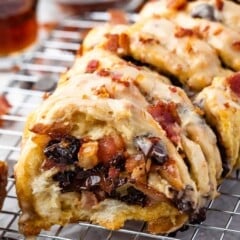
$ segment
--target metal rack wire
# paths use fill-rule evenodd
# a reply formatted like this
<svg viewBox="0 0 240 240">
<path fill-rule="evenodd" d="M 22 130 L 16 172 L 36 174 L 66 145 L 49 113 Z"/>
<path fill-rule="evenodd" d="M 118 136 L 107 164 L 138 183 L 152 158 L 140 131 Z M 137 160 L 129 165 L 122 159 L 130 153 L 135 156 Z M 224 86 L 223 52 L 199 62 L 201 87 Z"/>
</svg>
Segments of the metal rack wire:
<svg viewBox="0 0 240 240">
<path fill-rule="evenodd" d="M 15 182 L 13 176 L 13 167 L 16 162 L 19 155 L 21 136 L 26 116 L 37 104 L 41 102 L 44 92 L 53 90 L 59 77 L 60 73 L 64 72 L 73 62 L 75 53 L 79 47 L 83 36 L 86 30 L 103 22 L 108 19 L 108 13 L 92 13 L 80 18 L 71 18 L 63 21 L 57 28 L 53 30 L 49 38 L 42 42 L 35 51 L 30 54 L 25 56 L 18 72 L 11 76 L 11 80 L 8 85 L 4 88 L 2 94 L 6 95 L 12 106 L 10 113 L 0 117 L 4 124 L 0 128 L 0 158 L 8 162 L 10 169 L 7 190 L 7 197 L 0 215 L 0 239 L 23 239 L 23 237 L 18 231 L 18 218 L 20 210 L 18 206 L 15 190 Z M 204 239 L 232 239 L 240 239 L 240 178 L 236 172 L 232 177 L 224 181 L 219 188 L 221 195 L 216 200 L 209 202 L 207 213 L 207 220 L 199 225 L 195 225 L 189 224 L 186 231 L 178 231 L 175 235 L 163 236 L 151 235 L 146 232 L 144 223 L 140 222 L 127 222 L 124 228 L 118 231 L 109 231 L 99 226 L 84 222 L 81 222 L 63 227 L 56 226 L 47 232 L 42 232 L 37 239 L 54 239 L 65 240 L 72 239 L 91 240 L 95 239 L 104 240 L 123 240 L 178 239 L 182 239 L 186 240 L 191 239 L 197 240 Z M 130 20 L 134 21 L 136 15 L 129 15 Z"/>
</svg>

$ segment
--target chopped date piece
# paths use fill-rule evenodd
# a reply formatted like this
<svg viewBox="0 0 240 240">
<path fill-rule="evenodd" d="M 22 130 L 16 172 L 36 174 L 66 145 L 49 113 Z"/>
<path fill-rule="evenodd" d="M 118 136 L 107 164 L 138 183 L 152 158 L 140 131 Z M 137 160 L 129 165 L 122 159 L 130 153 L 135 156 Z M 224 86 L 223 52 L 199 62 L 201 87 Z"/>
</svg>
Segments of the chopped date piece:
<svg viewBox="0 0 240 240">
<path fill-rule="evenodd" d="M 110 71 L 107 69 L 101 69 L 96 73 L 100 76 L 104 76 L 102 77 L 106 76 L 109 76 L 110 75 Z"/>
<path fill-rule="evenodd" d="M 145 194 L 138 190 L 133 187 L 129 187 L 127 190 L 127 195 L 120 197 L 120 200 L 129 204 L 139 205 L 143 207 L 146 205 L 147 200 L 147 196 Z"/>
<path fill-rule="evenodd" d="M 206 19 L 212 21 L 217 21 L 216 17 L 215 16 L 214 7 L 212 5 L 205 3 L 201 4 L 199 4 L 192 9 L 191 16 L 195 18 L 201 18 Z"/>
<path fill-rule="evenodd" d="M 73 191 L 73 187 L 72 185 L 75 178 L 76 174 L 74 171 L 67 171 L 63 172 L 60 172 L 56 174 L 53 176 L 53 180 L 59 182 L 59 187 L 60 187 L 62 192 L 68 192 Z"/>
<path fill-rule="evenodd" d="M 167 151 L 165 145 L 161 142 L 163 141 L 159 140 L 153 145 L 151 152 L 150 153 L 150 157 L 152 161 L 158 164 L 162 165 L 166 162 L 168 158 L 167 155 Z"/>
<path fill-rule="evenodd" d="M 198 212 L 191 215 L 190 218 L 190 223 L 195 224 L 199 224 L 205 220 L 206 218 L 206 208 L 200 208 Z"/>
<path fill-rule="evenodd" d="M 226 151 L 225 147 L 220 143 L 220 140 L 219 142 L 219 148 L 222 160 L 222 167 L 223 171 L 222 172 L 221 177 L 224 178 L 228 175 L 231 169 L 230 164 L 227 158 Z"/>
<path fill-rule="evenodd" d="M 155 137 L 149 137 L 149 138 L 145 136 L 138 136 L 135 138 L 135 142 L 138 148 L 143 152 L 144 156 L 148 157 L 155 163 L 162 165 L 168 160 L 168 157 L 166 148 L 163 142 L 159 138 Z"/>
<path fill-rule="evenodd" d="M 191 212 L 192 210 L 192 202 L 188 201 L 184 199 L 179 199 L 175 201 L 176 207 L 180 210 L 184 212 Z"/>
<path fill-rule="evenodd" d="M 60 138 L 56 138 L 52 140 L 49 142 L 44 150 L 44 153 L 48 160 L 52 160 L 53 161 L 57 164 L 72 164 L 77 161 L 78 161 L 78 152 L 81 145 L 81 140 L 78 139 L 72 136 L 67 136 Z"/>
<path fill-rule="evenodd" d="M 135 144 L 137 145 L 138 149 L 140 149 L 145 156 L 148 156 L 150 151 L 151 151 L 153 144 L 152 142 L 148 137 L 144 136 L 137 136 L 135 139 Z"/>
<path fill-rule="evenodd" d="M 191 195 L 193 191 L 192 187 L 190 186 L 186 186 L 186 188 L 182 191 L 176 192 L 176 197 L 175 195 L 174 202 L 175 204 L 178 209 L 184 212 L 188 212 L 189 213 L 193 212 L 194 207 L 193 206 L 193 202 L 191 200 Z"/>
<path fill-rule="evenodd" d="M 121 171 L 124 171 L 125 169 L 125 164 L 126 160 L 123 154 L 119 154 L 113 158 L 110 162 L 110 166 L 112 166 Z"/>
</svg>

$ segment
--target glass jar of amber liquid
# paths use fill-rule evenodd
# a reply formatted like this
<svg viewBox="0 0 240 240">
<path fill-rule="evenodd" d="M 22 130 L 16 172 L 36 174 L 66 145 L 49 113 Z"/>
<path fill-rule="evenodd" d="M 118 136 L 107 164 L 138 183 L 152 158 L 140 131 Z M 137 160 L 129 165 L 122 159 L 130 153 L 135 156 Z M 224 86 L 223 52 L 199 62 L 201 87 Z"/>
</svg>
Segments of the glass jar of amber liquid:
<svg viewBox="0 0 240 240">
<path fill-rule="evenodd" d="M 37 38 L 37 25 L 36 14 L 37 0 L 0 0 L 0 57 L 8 56 L 12 54 L 21 52 L 33 44 Z"/>
</svg>

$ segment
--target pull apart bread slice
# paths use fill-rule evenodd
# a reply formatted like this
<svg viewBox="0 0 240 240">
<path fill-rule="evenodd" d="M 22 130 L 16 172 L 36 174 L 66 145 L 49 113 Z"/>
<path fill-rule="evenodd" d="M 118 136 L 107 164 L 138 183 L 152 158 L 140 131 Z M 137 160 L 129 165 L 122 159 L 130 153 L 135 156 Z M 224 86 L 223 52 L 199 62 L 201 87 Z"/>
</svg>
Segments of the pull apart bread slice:
<svg viewBox="0 0 240 240">
<path fill-rule="evenodd" d="M 110 86 L 111 78 L 91 73 L 86 73 L 71 77 L 60 84 L 52 95 L 43 102 L 28 118 L 26 127 L 23 137 L 23 143 L 20 158 L 15 169 L 17 194 L 22 212 L 19 223 L 19 229 L 26 236 L 32 236 L 38 234 L 41 229 L 48 229 L 55 224 L 63 225 L 81 220 L 88 220 L 110 229 L 117 229 L 123 226 L 124 222 L 130 219 L 147 221 L 149 232 L 158 233 L 166 233 L 176 230 L 189 220 L 196 221 L 204 217 L 202 195 L 191 176 L 186 163 L 173 144 L 167 137 L 164 131 L 148 112 L 129 101 L 130 95 L 127 91 L 128 87 L 118 82 Z M 143 104 L 147 104 L 144 98 L 138 93 L 133 93 L 136 102 L 139 101 Z M 98 87 L 98 82 L 106 84 L 106 89 Z M 114 95 L 108 94 L 107 87 L 112 88 Z M 129 86 L 131 90 L 137 91 L 137 87 Z M 199 168 L 198 175 L 202 172 L 203 168 Z"/>
<path fill-rule="evenodd" d="M 216 131 L 220 143 L 222 147 L 219 149 L 223 149 L 223 159 L 225 162 L 223 169 L 226 171 L 235 168 L 239 168 L 240 164 L 240 130 L 239 126 L 240 118 L 240 73 L 238 72 L 227 78 L 220 77 L 216 77 L 211 85 L 207 87 L 196 96 L 194 101 L 198 105 L 203 109 L 206 115 L 207 120 L 210 124 Z M 227 172 L 223 174 L 224 176 Z"/>
<path fill-rule="evenodd" d="M 130 26 L 121 27 L 121 32 L 119 27 L 106 25 L 92 30 L 86 38 L 83 44 L 83 52 L 99 44 L 102 47 L 120 55 L 129 55 L 135 59 L 145 64 L 149 64 L 155 67 L 161 72 L 166 73 L 175 77 L 183 84 L 183 86 L 193 91 L 199 91 L 210 84 L 215 75 L 224 76 L 228 75 L 232 71 L 222 68 L 221 63 L 215 51 L 209 44 L 195 36 L 192 30 L 186 30 L 169 20 L 164 18 L 148 18 L 140 21 Z M 98 39 L 98 44 L 94 41 L 92 40 L 96 34 L 103 37 Z M 118 31 L 115 30 L 116 27 Z"/>
<path fill-rule="evenodd" d="M 125 53 L 129 55 L 135 59 L 145 63 L 150 64 L 155 67 L 159 70 L 163 69 L 167 72 L 175 73 L 174 72 L 172 69 L 177 69 L 177 65 L 178 66 L 184 66 L 176 64 L 178 58 L 176 58 L 176 54 L 181 48 L 183 52 L 185 48 L 176 46 L 177 44 L 181 47 L 181 41 L 182 37 L 180 37 L 179 42 L 175 38 L 175 46 L 179 50 L 174 50 L 171 58 L 158 49 L 159 44 L 152 36 L 152 40 L 145 41 L 138 41 L 138 39 L 141 39 L 142 30 L 141 29 L 148 24 L 153 25 L 154 21 L 165 21 L 171 24 L 170 20 L 166 19 L 159 18 L 155 19 L 146 19 L 130 27 L 126 27 L 125 31 L 119 34 L 118 38 L 116 38 L 117 44 L 114 45 L 119 47 L 117 48 L 125 49 Z M 201 83 L 201 87 L 194 89 L 199 91 L 207 87 L 216 76 L 224 78 L 230 77 L 233 73 L 233 72 L 222 67 L 218 58 L 216 54 L 213 55 L 202 57 L 201 53 L 202 51 L 200 47 L 194 54 L 196 61 L 200 64 L 191 64 L 189 60 L 189 69 L 188 74 L 192 76 L 192 78 L 195 82 L 194 84 L 199 83 L 194 76 L 199 76 L 202 74 L 201 69 L 205 69 L 200 67 L 201 64 L 206 65 L 207 70 L 203 70 L 209 73 L 206 77 L 210 80 Z M 228 156 L 224 165 L 224 171 L 223 176 L 230 172 L 234 167 L 233 163 L 236 161 L 236 156 L 224 152 L 228 151 L 230 145 L 233 147 L 237 145 L 230 143 L 235 140 L 230 138 L 225 137 L 220 127 L 214 127 L 220 124 L 225 127 L 227 125 L 223 122 L 219 123 L 215 118 L 216 122 L 211 121 L 210 123 L 213 128 L 217 131 L 216 134 L 222 138 L 221 142 L 222 148 L 222 152 L 223 156 Z M 111 42 L 115 42 L 109 37 L 111 34 L 111 32 L 107 34 L 106 33 L 102 36 L 102 40 L 99 39 L 99 43 L 98 45 L 107 50 Z M 179 79 L 182 83 L 185 89 L 191 89 L 192 85 L 188 78 L 185 82 L 180 76 L 186 76 L 187 74 L 180 75 L 183 73 L 182 67 L 175 72 L 176 78 L 179 73 Z M 156 32 L 161 32 L 158 34 L 164 34 L 168 30 L 164 28 L 160 28 L 157 23 L 151 31 L 151 27 L 147 27 L 150 36 L 152 31 L 154 37 Z M 127 49 L 126 44 L 120 44 L 119 38 L 120 39 L 122 34 L 128 34 L 129 36 L 128 43 L 129 47 Z M 165 41 L 169 43 L 171 42 L 172 38 L 171 34 L 167 34 Z M 228 134 L 230 137 L 233 131 L 226 127 L 225 130 Z M 193 38 L 191 29 L 190 31 L 191 38 L 188 37 L 189 41 Z M 187 29 L 183 29 L 183 35 L 186 35 Z M 185 52 L 182 56 L 185 54 L 185 59 L 187 59 L 186 46 Z M 87 43 L 88 46 L 93 46 L 95 44 Z M 139 30 L 138 30 L 131 31 L 138 26 Z M 119 53 L 118 49 L 112 52 Z M 238 148 L 233 151 L 238 153 Z M 211 69 L 215 69 L 211 75 Z M 182 63 L 186 65 L 187 60 Z M 93 31 L 99 31 L 97 28 Z M 186 91 L 187 93 L 192 94 L 191 92 Z M 231 111 L 230 109 L 226 109 L 226 111 Z M 209 111 L 204 113 L 208 115 Z M 137 32 L 134 36 L 133 32 Z M 88 41 L 88 37 L 86 37 L 86 41 Z M 213 63 L 214 60 L 218 63 Z M 164 30 L 165 31 L 160 31 L 159 29 Z M 185 39 L 188 36 L 184 36 Z M 85 42 L 82 44 L 85 45 Z M 159 48 L 162 50 L 162 47 Z M 211 93 L 214 94 L 214 91 Z M 92 34 L 91 32 L 88 34 Z M 194 58 L 192 55 L 192 59 Z M 204 71 L 203 75 L 205 75 Z"/>
<path fill-rule="evenodd" d="M 148 2 L 142 9 L 140 13 L 140 18 L 157 17 L 161 16 L 164 17 L 168 17 L 175 14 L 180 11 L 185 13 L 189 16 L 191 16 L 194 18 L 201 18 L 209 20 L 214 21 L 220 22 L 229 27 L 239 32 L 240 30 L 240 14 L 239 16 L 240 9 L 240 5 L 232 1 L 224 0 L 217 1 L 215 0 L 199 0 L 195 1 L 179 0 L 162 0 L 160 1 Z"/>
<path fill-rule="evenodd" d="M 109 76 L 108 84 L 98 80 L 98 89 L 105 87 L 111 96 L 119 97 L 117 94 L 123 91 L 125 95 L 120 97 L 127 99 L 141 107 L 145 108 L 161 126 L 165 131 L 168 137 L 182 154 L 184 154 L 187 161 L 190 167 L 190 171 L 192 178 L 196 180 L 197 187 L 205 200 L 208 196 L 212 197 L 216 195 L 217 181 L 221 178 L 222 166 L 221 158 L 216 143 L 216 139 L 215 135 L 205 122 L 199 115 L 190 100 L 182 89 L 172 86 L 167 78 L 156 73 L 145 67 L 137 66 L 120 58 L 115 54 L 100 48 L 95 48 L 94 50 L 87 52 L 81 57 L 77 58 L 73 66 L 61 80 L 66 82 L 71 76 L 75 76 L 81 73 L 93 72 L 101 76 Z M 112 89 L 115 83 L 120 83 L 122 90 L 114 93 Z M 199 168 L 206 169 L 199 174 Z M 94 87 L 88 83 L 87 87 Z M 83 92 L 86 93 L 88 91 L 84 88 Z M 95 80 L 92 85 L 97 85 Z"/>
<path fill-rule="evenodd" d="M 240 33 L 239 29 L 234 28 L 223 21 L 216 19 L 212 19 L 209 16 L 203 17 L 182 11 L 182 8 L 178 9 L 169 7 L 168 1 L 158 1 L 155 3 L 150 3 L 148 9 L 143 10 L 141 15 L 144 20 L 146 17 L 150 18 L 155 17 L 159 18 L 165 17 L 172 21 L 179 26 L 182 32 L 182 35 L 187 34 L 194 35 L 199 38 L 207 42 L 211 47 L 215 49 L 220 58 L 224 63 L 227 66 L 236 71 L 240 71 Z M 239 14 L 240 6 L 239 4 L 235 4 L 238 12 L 238 17 L 233 17 L 234 19 L 237 18 L 238 23 L 234 26 L 240 26 L 240 18 Z M 224 11 L 224 3 L 227 5 L 233 3 L 228 3 L 228 1 L 224 1 L 223 4 L 222 11 Z M 197 5 L 199 1 L 195 1 L 197 2 L 191 3 Z M 225 16 L 229 14 L 230 12 L 225 12 Z M 158 7 L 161 11 L 157 12 Z M 152 8 L 152 11 L 148 10 Z"/>
</svg>

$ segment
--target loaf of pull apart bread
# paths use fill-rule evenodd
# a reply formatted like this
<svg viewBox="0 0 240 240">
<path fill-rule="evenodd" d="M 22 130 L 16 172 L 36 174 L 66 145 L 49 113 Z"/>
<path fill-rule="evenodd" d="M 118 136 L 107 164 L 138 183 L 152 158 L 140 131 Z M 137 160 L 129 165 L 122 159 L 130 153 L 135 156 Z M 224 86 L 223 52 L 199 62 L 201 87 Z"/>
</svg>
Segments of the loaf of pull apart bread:
<svg viewBox="0 0 240 240">
<path fill-rule="evenodd" d="M 228 1 L 217 1 L 218 5 L 213 1 L 163 1 L 148 3 L 139 14 L 139 21 L 131 25 L 104 25 L 91 30 L 84 40 L 81 53 L 77 55 L 73 66 L 61 76 L 56 90 L 28 117 L 23 135 L 21 154 L 15 169 L 17 194 L 22 211 L 19 222 L 20 231 L 26 236 L 34 236 L 56 224 L 63 225 L 80 221 L 89 221 L 113 230 L 121 228 L 127 220 L 138 220 L 145 221 L 149 232 L 163 234 L 175 231 L 188 222 L 195 223 L 205 220 L 205 203 L 218 196 L 217 188 L 225 176 L 240 165 L 240 104 L 240 73 L 234 72 L 239 69 L 239 52 L 237 39 L 240 41 L 235 11 L 230 15 L 233 4 Z M 212 11 L 212 17 L 200 15 L 205 5 Z M 182 26 L 182 18 L 189 19 L 188 26 Z"/>
</svg>

